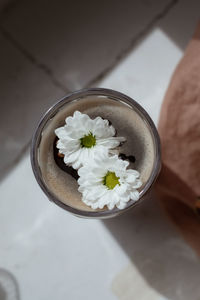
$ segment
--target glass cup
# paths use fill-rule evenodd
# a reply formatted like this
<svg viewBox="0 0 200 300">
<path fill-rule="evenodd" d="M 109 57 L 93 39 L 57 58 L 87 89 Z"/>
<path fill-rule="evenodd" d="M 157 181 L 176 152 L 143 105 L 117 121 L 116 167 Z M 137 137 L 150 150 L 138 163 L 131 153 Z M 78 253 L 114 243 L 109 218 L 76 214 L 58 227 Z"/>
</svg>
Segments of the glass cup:
<svg viewBox="0 0 200 300">
<path fill-rule="evenodd" d="M 150 117 L 144 109 L 133 99 L 119 92 L 113 90 L 101 88 L 90 88 L 74 92 L 61 99 L 51 107 L 49 109 L 42 117 L 33 135 L 31 147 L 31 161 L 33 172 L 38 183 L 48 198 L 48 199 L 67 211 L 79 217 L 94 218 L 109 218 L 117 216 L 126 211 L 134 207 L 142 201 L 145 195 L 149 192 L 159 173 L 161 166 L 161 157 L 159 136 L 156 128 Z M 106 209 L 100 210 L 83 210 L 65 203 L 55 194 L 47 183 L 42 173 L 41 166 L 44 163 L 39 155 L 41 144 L 41 140 L 46 129 L 51 123 L 55 116 L 65 107 L 65 108 L 73 102 L 79 102 L 89 96 L 98 97 L 104 99 L 109 99 L 109 101 L 115 101 L 121 104 L 121 103 L 127 106 L 132 110 L 134 110 L 144 123 L 152 139 L 154 151 L 154 158 L 150 175 L 146 183 L 142 187 L 140 191 L 140 196 L 139 200 L 135 202 L 130 200 L 125 208 L 121 210 L 117 208 L 110 210 Z M 53 145 L 52 150 L 53 152 Z"/>
</svg>

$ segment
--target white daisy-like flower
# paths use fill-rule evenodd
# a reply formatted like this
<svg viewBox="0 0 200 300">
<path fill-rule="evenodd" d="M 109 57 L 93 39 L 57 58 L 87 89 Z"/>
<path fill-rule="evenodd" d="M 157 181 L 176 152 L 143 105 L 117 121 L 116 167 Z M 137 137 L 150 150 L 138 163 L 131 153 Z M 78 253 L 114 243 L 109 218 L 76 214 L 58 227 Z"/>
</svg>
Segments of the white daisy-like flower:
<svg viewBox="0 0 200 300">
<path fill-rule="evenodd" d="M 111 211 L 115 206 L 120 209 L 124 208 L 129 200 L 137 201 L 139 198 L 139 192 L 137 189 L 141 187 L 142 183 L 139 177 L 140 175 L 138 171 L 130 169 L 127 169 L 129 162 L 119 159 L 117 155 L 109 157 L 105 157 L 101 160 L 97 159 L 92 162 L 85 165 L 78 170 L 79 177 L 78 182 L 79 186 L 78 190 L 82 193 L 82 201 L 87 205 L 95 209 L 99 208 L 101 209 L 106 205 Z"/>
<path fill-rule="evenodd" d="M 57 143 L 57 147 L 60 153 L 64 155 L 64 160 L 65 164 L 71 166 L 75 169 L 78 169 L 86 163 L 96 157 L 101 157 L 105 155 L 108 155 L 110 150 L 120 145 L 120 143 L 126 140 L 124 137 L 115 137 L 115 128 L 111 125 L 109 125 L 109 121 L 101 118 L 102 117 L 96 117 L 95 119 L 91 119 L 87 114 L 83 114 L 79 111 L 75 111 L 73 116 L 67 117 L 65 121 L 66 125 L 55 130 L 55 133 L 59 139 Z"/>
</svg>

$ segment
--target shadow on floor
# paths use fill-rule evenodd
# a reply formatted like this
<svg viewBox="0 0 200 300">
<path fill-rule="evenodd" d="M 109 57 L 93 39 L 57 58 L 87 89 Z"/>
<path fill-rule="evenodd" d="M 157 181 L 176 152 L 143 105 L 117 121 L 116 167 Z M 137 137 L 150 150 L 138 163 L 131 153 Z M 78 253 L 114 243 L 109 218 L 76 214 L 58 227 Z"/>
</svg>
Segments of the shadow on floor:
<svg viewBox="0 0 200 300">
<path fill-rule="evenodd" d="M 0 94 L 1 103 L 0 134 L 1 145 L 0 150 L 0 177 L 3 178 L 8 165 L 13 167 L 16 159 L 30 140 L 35 126 L 42 113 L 52 104 L 71 90 L 79 89 L 87 85 L 108 67 L 113 65 L 126 49 L 130 47 L 132 39 L 140 33 L 155 17 L 169 4 L 170 0 L 161 1 L 153 0 L 100 1 L 96 0 L 77 1 L 73 2 L 61 0 L 59 4 L 55 1 L 38 0 L 34 1 L 20 0 L 22 1 L 10 1 L 9 5 L 0 16 L 0 63 L 1 67 L 0 78 L 1 87 Z"/>
<path fill-rule="evenodd" d="M 102 221 L 108 230 L 109 230 L 135 266 L 139 271 L 148 284 L 160 293 L 171 300 L 186 300 L 190 299 L 199 300 L 200 290 L 199 282 L 200 274 L 200 262 L 192 250 L 184 242 L 178 235 L 173 227 L 168 222 L 153 196 L 151 198 L 147 199 L 134 209 L 128 213 L 113 219 Z"/>
<path fill-rule="evenodd" d="M 55 1 L 28 1 L 22 0 L 20 1 L 10 1 L 9 5 L 0 16 L 0 61 L 1 69 L 0 78 L 1 86 L 0 97 L 1 101 L 0 138 L 1 142 L 0 155 L 0 177 L 4 178 L 5 174 L 4 170 L 8 165 L 12 166 L 30 140 L 34 128 L 41 114 L 52 104 L 71 90 L 78 89 L 90 84 L 97 76 L 117 63 L 127 54 L 134 49 L 136 41 L 149 32 L 151 26 L 159 26 L 179 47 L 184 48 L 193 31 L 194 23 L 197 18 L 200 4 L 199 0 L 186 1 L 188 0 L 169 0 L 161 1 L 157 0 L 95 1 L 88 0 L 72 2 L 61 0 L 59 4 Z"/>
<path fill-rule="evenodd" d="M 176 4 L 170 11 L 166 17 L 162 19 L 159 23 L 159 27 L 178 47 L 184 51 L 184 50 L 192 36 L 194 32 L 196 26 L 199 21 L 200 23 L 200 1 L 196 0 L 186 1 L 188 0 L 178 0 Z"/>
</svg>

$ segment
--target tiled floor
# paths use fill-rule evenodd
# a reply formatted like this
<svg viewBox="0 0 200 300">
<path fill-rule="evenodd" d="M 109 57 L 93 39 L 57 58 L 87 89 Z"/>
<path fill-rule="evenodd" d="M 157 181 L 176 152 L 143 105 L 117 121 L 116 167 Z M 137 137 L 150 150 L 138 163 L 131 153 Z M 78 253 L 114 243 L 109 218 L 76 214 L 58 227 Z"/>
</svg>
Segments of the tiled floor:
<svg viewBox="0 0 200 300">
<path fill-rule="evenodd" d="M 28 154 L 24 149 L 29 142 L 34 127 L 41 113 L 56 100 L 71 90 L 90 85 L 112 88 L 125 93 L 137 100 L 149 113 L 153 119 L 157 123 L 162 100 L 172 73 L 179 60 L 199 18 L 200 1 L 167 1 L 140 0 L 123 2 L 106 2 L 93 1 L 88 11 L 89 1 L 69 8 L 64 0 L 60 2 L 60 6 L 46 1 L 16 1 L 1 15 L 0 43 L 1 87 L 0 91 L 2 116 L 0 120 L 1 159 L 0 164 L 0 246 L 0 269 L 5 269 L 14 275 L 18 283 L 22 300 L 29 299 L 45 300 L 114 299 L 127 300 L 132 299 L 151 300 L 199 300 L 200 290 L 199 284 L 200 270 L 200 261 L 174 230 L 165 218 L 153 197 L 129 214 L 115 219 L 102 222 L 78 219 L 68 214 L 48 201 L 36 183 L 31 170 Z M 19 155 L 24 157 L 16 164 Z"/>
<path fill-rule="evenodd" d="M 29 61 L 19 50 L 14 47 L 11 42 L 2 35 L 0 35 L 0 44 L 2 45 L 0 48 L 0 64 L 2 69 L 0 73 L 1 91 L 0 90 L 1 100 L 1 108 L 2 114 L 0 122 L 1 129 L 0 134 L 1 145 L 2 145 L 0 152 L 1 159 L 0 164 L 0 176 L 4 176 L 4 169 L 13 164 L 13 162 L 21 152 L 30 140 L 31 133 L 32 133 L 35 126 L 36 119 L 40 117 L 41 112 L 48 108 L 54 101 L 65 93 L 60 87 L 53 85 L 51 79 L 40 69 Z"/>
<path fill-rule="evenodd" d="M 6 170 L 21 153 L 29 141 L 35 124 L 43 111 L 55 101 L 66 94 L 70 90 L 78 89 L 90 84 L 101 74 L 113 66 L 122 54 L 134 44 L 135 40 L 148 30 L 149 24 L 158 19 L 160 13 L 166 14 L 167 10 L 173 5 L 173 1 L 167 0 L 161 1 L 157 0 L 117 1 L 76 1 L 70 5 L 68 1 L 59 1 L 59 5 L 54 1 L 26 1 L 22 0 L 9 5 L 8 9 L 2 14 L 0 23 L 1 27 L 0 34 L 1 38 L 0 57 L 1 72 L 0 77 L 1 83 L 0 96 L 4 113 L 0 121 L 0 127 L 5 129 L 1 131 L 0 137 L 2 144 L 0 151 L 0 156 L 5 158 L 0 162 L 0 177 L 4 176 Z"/>
</svg>

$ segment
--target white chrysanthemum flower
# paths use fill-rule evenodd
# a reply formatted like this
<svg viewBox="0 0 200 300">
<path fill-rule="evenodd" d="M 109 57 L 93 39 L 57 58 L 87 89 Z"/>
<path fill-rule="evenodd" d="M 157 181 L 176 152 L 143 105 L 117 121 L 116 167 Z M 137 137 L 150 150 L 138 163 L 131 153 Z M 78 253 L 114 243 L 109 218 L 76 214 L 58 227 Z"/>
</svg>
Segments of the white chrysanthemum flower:
<svg viewBox="0 0 200 300">
<path fill-rule="evenodd" d="M 64 160 L 65 164 L 71 166 L 75 169 L 79 168 L 89 161 L 97 157 L 101 157 L 109 153 L 109 150 L 119 146 L 120 143 L 125 141 L 125 137 L 114 137 L 115 133 L 115 128 L 111 125 L 109 125 L 109 121 L 105 120 L 100 117 L 96 117 L 93 121 L 89 116 L 85 114 L 80 113 L 79 111 L 75 111 L 73 116 L 67 117 L 65 121 L 66 125 L 55 130 L 55 133 L 59 139 L 57 143 L 57 147 L 60 153 L 64 154 Z"/>
<path fill-rule="evenodd" d="M 129 200 L 137 201 L 139 198 L 139 193 L 137 189 L 143 184 L 139 178 L 140 175 L 138 171 L 130 169 L 127 169 L 129 163 L 120 159 L 116 156 L 106 157 L 102 160 L 98 159 L 95 160 L 91 163 L 84 166 L 78 170 L 79 177 L 78 184 L 80 185 L 78 190 L 82 193 L 82 201 L 87 205 L 95 209 L 99 208 L 101 209 L 106 205 L 111 211 L 115 206 L 120 209 L 124 209 L 126 205 Z"/>
</svg>

